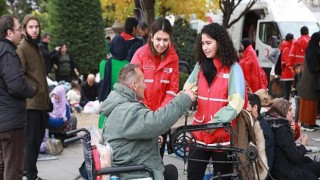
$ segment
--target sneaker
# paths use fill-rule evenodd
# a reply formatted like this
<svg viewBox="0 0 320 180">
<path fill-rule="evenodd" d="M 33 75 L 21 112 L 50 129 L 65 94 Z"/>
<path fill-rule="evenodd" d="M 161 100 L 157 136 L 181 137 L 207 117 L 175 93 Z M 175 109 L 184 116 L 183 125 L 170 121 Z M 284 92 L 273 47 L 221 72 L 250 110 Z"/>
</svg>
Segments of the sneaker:
<svg viewBox="0 0 320 180">
<path fill-rule="evenodd" d="M 76 113 L 81 113 L 82 109 L 83 110 L 81 106 L 75 106 L 74 109 L 78 112 Z"/>
<path fill-rule="evenodd" d="M 315 131 L 316 130 L 313 126 L 305 125 L 301 125 L 301 128 L 300 129 L 304 131 L 311 132 Z"/>
<path fill-rule="evenodd" d="M 320 126 L 316 124 L 314 125 L 309 125 L 312 127 L 317 130 L 320 130 Z"/>
</svg>

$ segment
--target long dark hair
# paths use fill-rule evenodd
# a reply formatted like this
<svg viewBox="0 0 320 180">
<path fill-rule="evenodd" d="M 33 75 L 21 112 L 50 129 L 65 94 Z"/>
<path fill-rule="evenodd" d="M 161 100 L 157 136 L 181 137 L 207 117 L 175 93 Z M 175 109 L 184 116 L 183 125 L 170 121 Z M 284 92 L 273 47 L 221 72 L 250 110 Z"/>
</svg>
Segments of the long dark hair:
<svg viewBox="0 0 320 180">
<path fill-rule="evenodd" d="M 195 55 L 196 60 L 198 61 L 200 65 L 207 59 L 202 48 L 201 36 L 202 34 L 206 34 L 207 35 L 213 39 L 215 39 L 217 42 L 218 47 L 216 57 L 220 58 L 222 65 L 225 66 L 229 67 L 236 62 L 238 62 L 238 58 L 237 53 L 230 36 L 226 29 L 220 25 L 216 23 L 205 25 L 201 31 L 200 36 L 197 37 Z"/>
</svg>

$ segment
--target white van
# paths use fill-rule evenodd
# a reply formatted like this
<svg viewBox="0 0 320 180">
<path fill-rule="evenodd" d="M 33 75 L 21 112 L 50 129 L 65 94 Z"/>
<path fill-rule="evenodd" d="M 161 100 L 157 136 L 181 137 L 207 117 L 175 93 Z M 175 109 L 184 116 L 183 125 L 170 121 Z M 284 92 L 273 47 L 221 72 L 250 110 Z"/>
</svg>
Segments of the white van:
<svg viewBox="0 0 320 180">
<path fill-rule="evenodd" d="M 260 66 L 261 66 L 269 76 L 271 68 L 274 64 L 267 58 L 269 54 L 275 50 L 278 46 L 280 39 L 284 39 L 286 34 L 290 33 L 294 34 L 294 38 L 296 39 L 300 37 L 300 28 L 306 25 L 309 29 L 309 34 L 310 36 L 315 32 L 319 31 L 319 25 L 315 17 L 305 4 L 303 2 L 296 0 L 258 0 L 253 6 L 250 11 L 231 27 L 228 30 L 232 37 L 233 42 L 236 49 L 239 49 L 241 39 L 246 38 L 250 38 L 252 41 L 258 57 Z M 248 2 L 248 0 L 243 0 L 232 14 L 230 21 L 238 17 L 240 13 L 242 13 Z M 222 23 L 222 13 L 220 11 L 215 15 L 209 14 L 213 21 L 213 22 Z M 200 24 L 198 20 L 190 22 L 192 28 L 197 29 L 199 33 L 202 27 L 196 27 L 195 22 Z"/>
</svg>

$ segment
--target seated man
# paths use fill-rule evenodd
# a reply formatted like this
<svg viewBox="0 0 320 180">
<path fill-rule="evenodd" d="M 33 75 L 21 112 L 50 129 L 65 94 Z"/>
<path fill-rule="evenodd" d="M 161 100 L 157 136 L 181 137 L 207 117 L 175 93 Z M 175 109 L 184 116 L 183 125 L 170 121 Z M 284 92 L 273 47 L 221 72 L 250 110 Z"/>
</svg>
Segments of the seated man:
<svg viewBox="0 0 320 180">
<path fill-rule="evenodd" d="M 264 135 L 265 141 L 265 148 L 268 164 L 269 170 L 273 169 L 272 168 L 273 161 L 274 155 L 274 136 L 272 131 L 268 123 L 260 113 L 261 109 L 261 101 L 258 95 L 254 94 L 249 94 L 248 96 L 248 100 L 249 102 L 247 107 L 246 110 L 250 112 L 252 116 L 258 120 Z"/>
<path fill-rule="evenodd" d="M 97 100 L 99 93 L 99 89 L 98 85 L 95 81 L 95 76 L 93 74 L 89 74 L 87 78 L 86 82 L 84 82 L 81 86 L 81 95 L 80 106 L 84 107 L 89 101 L 93 101 Z"/>
<path fill-rule="evenodd" d="M 195 96 L 192 91 L 188 89 L 180 93 L 166 106 L 156 111 L 149 110 L 141 101 L 144 96 L 145 85 L 142 71 L 133 64 L 128 64 L 122 68 L 119 74 L 118 83 L 114 84 L 114 89 L 101 106 L 103 113 L 106 117 L 106 121 L 103 131 L 103 137 L 104 141 L 109 143 L 113 149 L 113 162 L 114 166 L 134 165 L 144 164 L 153 171 L 154 179 L 171 179 L 177 179 L 178 175 L 176 167 L 172 165 L 168 165 L 164 167 L 159 151 L 158 137 L 169 130 L 171 126 L 175 124 L 179 118 L 191 105 L 192 101 L 195 101 Z M 126 179 L 143 178 L 148 177 L 148 173 L 138 172 L 120 174 L 120 179 Z"/>
</svg>

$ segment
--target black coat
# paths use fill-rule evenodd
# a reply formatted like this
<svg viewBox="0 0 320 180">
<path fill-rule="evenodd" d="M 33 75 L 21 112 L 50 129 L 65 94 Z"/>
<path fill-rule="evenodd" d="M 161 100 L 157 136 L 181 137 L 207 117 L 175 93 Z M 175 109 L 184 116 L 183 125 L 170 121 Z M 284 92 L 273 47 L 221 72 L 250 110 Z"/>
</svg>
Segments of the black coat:
<svg viewBox="0 0 320 180">
<path fill-rule="evenodd" d="M 18 55 L 15 50 L 16 46 L 10 41 L 6 39 L 0 38 L 0 132 L 3 132 L 24 127 L 26 119 L 26 98 L 30 98 L 35 95 L 36 91 L 32 86 L 27 83 L 22 72 L 20 60 Z"/>
<path fill-rule="evenodd" d="M 126 59 L 126 61 L 127 59 L 130 63 L 133 56 L 138 49 L 143 46 L 143 41 L 141 39 L 134 37 L 136 38 L 126 41 L 126 46 L 128 51 Z"/>
<path fill-rule="evenodd" d="M 80 104 L 83 108 L 89 101 L 94 101 L 98 99 L 99 95 L 99 88 L 97 83 L 94 83 L 94 85 L 90 87 L 86 81 L 82 83 L 81 88 L 81 97 Z"/>
<path fill-rule="evenodd" d="M 261 116 L 259 116 L 258 119 L 261 129 L 262 129 L 265 140 L 265 144 L 266 154 L 268 162 L 269 169 L 272 169 L 272 167 L 274 156 L 274 137 L 273 132 L 270 127 L 267 121 Z"/>
<path fill-rule="evenodd" d="M 44 61 L 45 61 L 46 71 L 47 74 L 51 72 L 51 70 L 53 63 L 52 58 L 57 55 L 58 52 L 56 50 L 50 51 L 49 52 L 48 43 L 42 41 L 39 43 L 39 47 L 41 51 Z"/>
<path fill-rule="evenodd" d="M 299 145 L 301 146 L 296 147 L 293 136 L 291 132 L 289 121 L 285 119 L 279 118 L 265 117 L 270 126 L 274 134 L 275 147 L 274 156 L 273 166 L 271 172 L 273 177 L 278 180 L 287 180 L 291 179 L 298 180 L 314 180 L 318 179 L 304 166 L 304 156 L 306 153 L 306 149 L 304 145 Z"/>
</svg>

